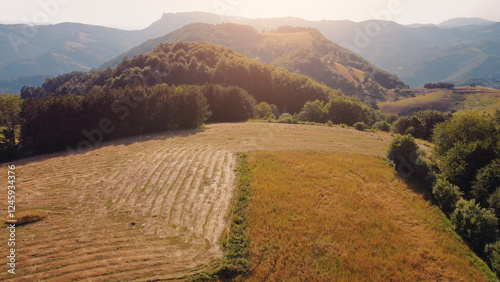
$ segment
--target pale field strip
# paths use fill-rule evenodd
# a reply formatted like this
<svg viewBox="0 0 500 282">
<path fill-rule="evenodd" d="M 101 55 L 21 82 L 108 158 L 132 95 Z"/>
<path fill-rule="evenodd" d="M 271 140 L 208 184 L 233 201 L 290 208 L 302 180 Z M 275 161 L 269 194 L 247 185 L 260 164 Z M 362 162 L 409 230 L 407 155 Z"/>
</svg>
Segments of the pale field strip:
<svg viewBox="0 0 500 282">
<path fill-rule="evenodd" d="M 17 228 L 16 244 L 17 254 L 16 277 L 8 276 L 6 270 L 0 273 L 0 280 L 37 281 L 44 280 L 67 281 L 99 281 L 173 279 L 184 278 L 201 271 L 214 259 L 222 257 L 220 239 L 227 227 L 229 209 L 235 185 L 236 152 L 259 150 L 303 150 L 352 152 L 383 156 L 392 137 L 388 135 L 331 127 L 257 123 L 211 124 L 207 128 L 128 138 L 107 143 L 102 147 L 84 154 L 67 155 L 63 152 L 35 157 L 16 161 L 18 210 L 25 212 L 42 212 L 49 215 L 41 221 Z M 0 167 L 0 175 L 6 175 L 6 164 Z M 0 210 L 5 216 L 7 206 L 1 204 Z M 2 229 L 0 236 L 7 237 L 7 231 Z M 1 248 L 7 253 L 7 245 Z M 6 198 L 6 189 L 1 194 Z"/>
</svg>

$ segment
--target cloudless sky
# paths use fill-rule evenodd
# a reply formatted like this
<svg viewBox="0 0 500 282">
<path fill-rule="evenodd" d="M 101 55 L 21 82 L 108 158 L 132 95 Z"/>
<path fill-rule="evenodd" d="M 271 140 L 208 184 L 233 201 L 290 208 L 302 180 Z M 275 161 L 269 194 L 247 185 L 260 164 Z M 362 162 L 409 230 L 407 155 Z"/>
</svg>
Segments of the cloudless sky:
<svg viewBox="0 0 500 282">
<path fill-rule="evenodd" d="M 163 13 L 174 12 L 202 11 L 234 16 L 240 16 L 254 18 L 261 18 L 292 16 L 312 20 L 349 20 L 357 22 L 374 18 L 390 19 L 402 24 L 421 23 L 439 23 L 451 18 L 460 17 L 478 17 L 500 22 L 500 0 L 309 0 L 303 1 L 291 0 L 147 0 L 9 0 L 0 0 L 0 23 L 21 23 L 32 22 L 40 24 L 67 22 L 76 22 L 129 29 L 143 29 L 161 17 Z"/>
</svg>

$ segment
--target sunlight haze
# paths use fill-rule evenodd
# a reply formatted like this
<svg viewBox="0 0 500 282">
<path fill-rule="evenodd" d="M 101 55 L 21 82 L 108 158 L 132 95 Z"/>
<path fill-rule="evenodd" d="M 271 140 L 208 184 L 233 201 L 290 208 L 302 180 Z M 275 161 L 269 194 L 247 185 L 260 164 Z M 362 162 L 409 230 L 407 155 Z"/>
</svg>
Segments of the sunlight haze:
<svg viewBox="0 0 500 282">
<path fill-rule="evenodd" d="M 420 1 L 410 0 L 382 0 L 368 1 L 364 0 L 336 1 L 315 0 L 305 1 L 292 1 L 278 0 L 274 1 L 252 0 L 212 0 L 206 1 L 200 0 L 176 1 L 146 0 L 145 1 L 115 0 L 102 1 L 92 0 L 39 0 L 13 1 L 9 0 L 0 2 L 0 22 L 5 24 L 22 23 L 51 24 L 63 22 L 76 22 L 128 29 L 143 29 L 161 17 L 163 13 L 171 13 L 197 11 L 209 12 L 229 16 L 236 16 L 256 18 L 284 17 L 288 16 L 302 18 L 309 20 L 349 20 L 357 22 L 375 18 L 392 20 L 401 24 L 424 23 L 438 24 L 451 18 L 460 17 L 477 17 L 500 22 L 500 0 L 485 0 L 475 1 L 471 0 L 459 1 L 446 0 L 438 1 L 424 0 Z M 58 3 L 56 8 L 54 3 Z"/>
</svg>

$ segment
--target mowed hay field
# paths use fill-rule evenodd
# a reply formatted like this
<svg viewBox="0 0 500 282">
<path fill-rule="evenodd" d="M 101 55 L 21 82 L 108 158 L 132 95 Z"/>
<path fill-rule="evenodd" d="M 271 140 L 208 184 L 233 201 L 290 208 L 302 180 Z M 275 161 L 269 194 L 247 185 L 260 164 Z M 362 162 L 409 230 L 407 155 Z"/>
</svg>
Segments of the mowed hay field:
<svg viewBox="0 0 500 282">
<path fill-rule="evenodd" d="M 258 281 L 486 281 L 491 273 L 483 262 L 479 260 L 451 229 L 449 222 L 441 211 L 412 190 L 396 176 L 385 160 L 378 157 L 349 153 L 281 152 L 250 152 L 248 161 L 251 168 L 251 195 L 247 215 L 250 260 L 252 264 L 249 280 Z M 477 269 L 482 268 L 486 276 Z"/>
<path fill-rule="evenodd" d="M 101 147 L 87 153 L 70 155 L 63 152 L 16 161 L 16 204 L 18 213 L 47 215 L 43 220 L 16 228 L 16 276 L 8 276 L 6 264 L 0 275 L 1 282 L 10 279 L 22 281 L 54 280 L 59 281 L 89 280 L 94 281 L 177 279 L 185 278 L 204 270 L 213 259 L 223 257 L 219 241 L 227 225 L 228 210 L 233 195 L 236 163 L 235 153 L 241 151 L 268 150 L 308 150 L 358 153 L 384 156 L 392 136 L 332 127 L 258 123 L 210 124 L 205 128 L 129 138 L 106 143 Z M 7 165 L 1 164 L 0 175 L 7 176 Z M 0 212 L 6 216 L 7 204 L 3 204 Z M 3 227 L 0 236 L 8 238 L 7 230 Z M 7 241 L 1 249 L 8 256 L 8 248 Z M 0 194 L 7 202 L 7 188 Z"/>
</svg>

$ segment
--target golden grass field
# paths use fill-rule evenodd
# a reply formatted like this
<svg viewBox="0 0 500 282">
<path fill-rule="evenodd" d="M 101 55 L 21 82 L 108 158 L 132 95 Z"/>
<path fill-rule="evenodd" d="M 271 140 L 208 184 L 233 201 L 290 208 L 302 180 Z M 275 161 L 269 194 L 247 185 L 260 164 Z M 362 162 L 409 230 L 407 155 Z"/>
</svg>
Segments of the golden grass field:
<svg viewBox="0 0 500 282">
<path fill-rule="evenodd" d="M 266 150 L 308 150 L 340 152 L 344 151 L 383 156 L 392 136 L 333 127 L 260 123 L 209 124 L 207 128 L 128 138 L 107 143 L 100 148 L 84 154 L 68 155 L 64 152 L 38 156 L 13 162 L 16 166 L 16 187 L 18 216 L 40 215 L 43 220 L 17 228 L 16 247 L 18 264 L 15 278 L 20 281 L 57 280 L 61 281 L 82 280 L 102 281 L 171 279 L 183 278 L 202 271 L 211 260 L 222 256 L 219 239 L 227 223 L 226 219 L 234 188 L 235 153 L 241 151 Z M 7 175 L 6 163 L 0 167 L 0 175 Z M 0 277 L 2 281 L 12 277 L 2 270 Z M 7 216 L 6 205 L 1 205 L 1 213 Z M 7 230 L 3 227 L 0 236 L 7 238 Z M 1 194 L 7 200 L 7 188 Z M 1 248 L 7 254 L 7 243 Z"/>
<path fill-rule="evenodd" d="M 484 87 L 458 87 L 454 90 L 464 93 L 453 93 L 453 91 L 441 89 L 431 90 L 429 93 L 416 95 L 415 97 L 400 100 L 396 102 L 390 101 L 378 103 L 378 105 L 381 111 L 385 113 L 400 114 L 413 109 L 420 110 L 428 110 L 449 111 L 454 112 L 464 110 L 474 110 L 487 113 L 493 113 L 497 110 L 500 110 L 500 90 Z"/>
<path fill-rule="evenodd" d="M 255 280 L 261 280 L 268 259 L 288 254 L 289 265 L 305 262 L 295 273 L 300 278 L 302 269 L 307 273 L 312 262 L 310 252 L 325 257 L 318 265 L 319 273 L 332 273 L 332 267 L 342 269 L 336 275 L 341 278 L 386 277 L 413 279 L 413 275 L 425 279 L 453 279 L 459 277 L 482 278 L 464 256 L 473 256 L 458 239 L 453 239 L 438 212 L 398 180 L 383 159 L 389 143 L 392 139 L 391 135 L 333 127 L 249 122 L 251 123 L 211 124 L 204 128 L 128 138 L 105 143 L 102 147 L 86 153 L 72 155 L 62 152 L 15 161 L 17 182 L 16 187 L 18 216 L 42 218 L 37 222 L 16 228 L 16 276 L 9 276 L 6 269 L 0 273 L 0 280 L 27 281 L 146 281 L 162 279 L 184 279 L 205 270 L 214 259 L 223 258 L 219 240 L 227 228 L 229 208 L 235 187 L 236 151 L 299 151 L 336 152 L 327 154 L 283 153 L 283 164 L 275 160 L 281 153 L 252 153 L 256 165 L 265 166 L 255 170 L 257 187 L 270 178 L 263 191 L 271 193 L 272 199 L 284 192 L 288 203 L 272 203 L 267 208 L 280 204 L 290 205 L 294 198 L 302 200 L 294 211 L 277 223 L 281 226 L 270 235 L 282 238 L 274 242 L 260 244 L 254 231 L 268 228 L 275 218 L 271 216 L 262 227 L 253 221 L 253 259 L 266 252 L 270 252 L 262 264 L 255 263 Z M 282 245 L 291 235 L 290 225 L 299 236 L 288 248 Z M 292 183 L 306 179 L 308 184 L 295 191 Z M 272 269 L 272 277 L 292 277 L 280 271 Z M 283 186 L 275 186 L 277 180 L 290 185 L 288 191 L 282 191 Z M 255 210 L 250 220 L 260 220 L 259 211 Z M 7 175 L 6 163 L 0 167 L 0 175 Z M 322 166 L 316 173 L 307 168 L 311 165 Z M 324 229 L 317 235 L 318 224 L 324 224 Z M 357 274 L 357 263 L 366 269 Z M 3 227 L 0 236 L 7 238 L 7 231 Z M 421 274 L 411 273 L 410 268 L 421 270 Z M 6 205 L 1 205 L 1 213 L 6 215 Z M 6 242 L 1 249 L 8 255 Z M 312 214 L 303 213 L 303 206 Z M 7 198 L 6 188 L 1 197 Z M 337 193 L 345 185 L 349 188 Z M 306 221 L 313 216 L 317 221 Z M 397 272 L 400 264 L 404 271 Z M 300 258 L 305 254 L 307 262 Z M 304 162 L 309 156 L 311 163 Z"/>
<path fill-rule="evenodd" d="M 449 222 L 441 211 L 409 188 L 394 172 L 384 159 L 373 156 L 349 153 L 287 152 L 251 152 L 249 158 L 249 165 L 254 168 L 251 173 L 251 195 L 248 214 L 250 256 L 253 264 L 249 280 L 254 281 L 481 281 L 488 280 L 471 261 L 476 260 L 478 266 L 485 267 L 451 229 Z"/>
</svg>

